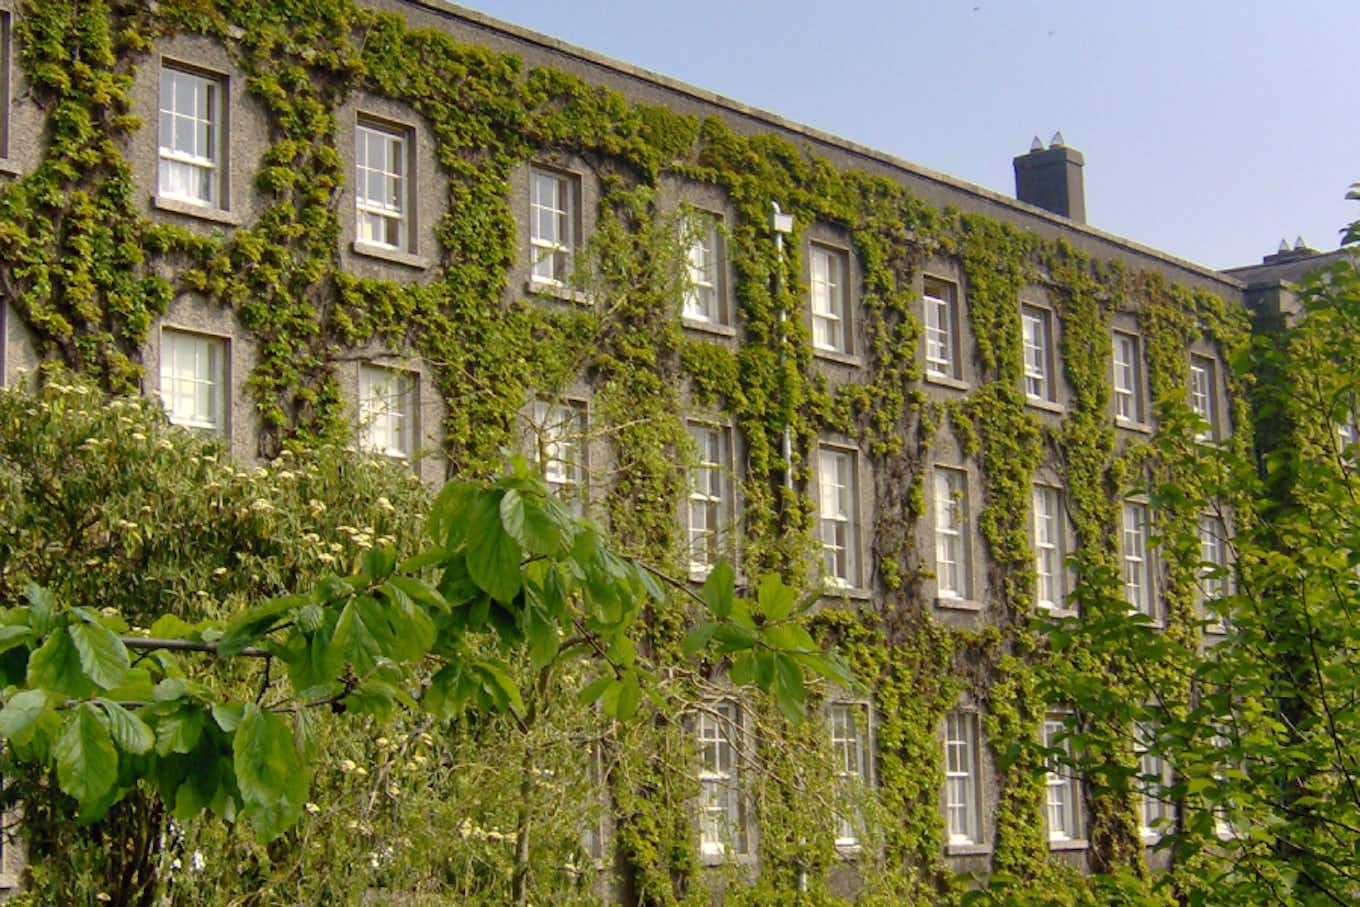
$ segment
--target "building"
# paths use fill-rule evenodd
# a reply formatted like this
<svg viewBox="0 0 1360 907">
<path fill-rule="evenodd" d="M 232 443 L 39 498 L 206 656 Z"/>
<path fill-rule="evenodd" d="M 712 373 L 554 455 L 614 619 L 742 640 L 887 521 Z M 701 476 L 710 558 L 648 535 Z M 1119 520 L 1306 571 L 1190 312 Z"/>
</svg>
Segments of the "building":
<svg viewBox="0 0 1360 907">
<path fill-rule="evenodd" d="M 613 60 L 445 4 L 412 0 L 336 3 L 307 23 L 263 3 L 249 30 L 210 2 L 110 11 L 120 28 L 75 32 L 49 4 L 0 3 L 4 81 L 0 187 L 14 203 L 0 226 L 0 381 L 54 359 L 92 373 L 112 389 L 160 395 L 172 422 L 225 436 L 243 461 L 271 457 L 284 441 L 337 437 L 406 461 L 427 480 L 494 471 L 506 445 L 524 448 L 555 490 L 609 527 L 621 545 L 699 580 L 723 556 L 751 575 L 774 568 L 825 588 L 812 628 L 849 646 L 869 688 L 825 693 L 822 748 L 797 757 L 757 706 L 735 695 L 711 697 L 686 727 L 698 786 L 679 823 L 614 813 L 592 841 L 606 895 L 645 900 L 656 878 L 791 879 L 850 893 L 865 885 L 862 863 L 915 867 L 927 888 L 956 873 L 990 873 L 998 856 L 1089 871 L 1121 859 L 1117 842 L 1154 843 L 1171 805 L 1091 788 L 1057 767 L 1033 781 L 1046 750 L 1064 747 L 1062 704 L 1034 701 L 1033 623 L 1111 597 L 1167 630 L 1196 628 L 1223 587 L 1202 577 L 1205 562 L 1225 568 L 1234 506 L 1193 481 L 1188 511 L 1157 512 L 1147 488 L 1197 474 L 1221 446 L 1251 445 L 1251 425 L 1227 356 L 1250 336 L 1250 311 L 1295 271 L 1214 272 L 1086 225 L 1079 153 L 1058 141 L 1016 158 L 1017 201 Z M 765 758 L 796 762 L 829 783 L 811 806 L 753 770 Z M 1176 520 L 1200 536 L 1198 558 L 1159 554 L 1153 537 Z M 70 45 L 23 44 L 37 20 L 66 32 L 89 66 L 69 67 Z M 627 825 L 664 828 L 648 847 L 613 847 Z M 1115 585 L 1078 584 L 1071 563 L 1114 570 Z M 1117 760 L 1163 774 L 1132 738 Z M 58 108 L 90 128 L 58 128 Z"/>
</svg>

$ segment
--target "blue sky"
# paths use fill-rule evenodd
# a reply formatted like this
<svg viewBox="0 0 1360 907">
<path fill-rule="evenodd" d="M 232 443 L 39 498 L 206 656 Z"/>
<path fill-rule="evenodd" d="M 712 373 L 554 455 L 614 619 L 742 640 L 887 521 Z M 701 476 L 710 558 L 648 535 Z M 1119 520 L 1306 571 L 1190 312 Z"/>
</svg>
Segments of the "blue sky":
<svg viewBox="0 0 1360 907">
<path fill-rule="evenodd" d="M 1343 200 L 1350 183 L 1360 180 L 1360 64 L 1360 3 L 1355 0 L 969 0 L 782 0 L 690 0 L 662 3 L 645 0 L 476 0 L 471 5 L 482 12 L 719 93 L 1005 194 L 1014 193 L 1011 157 L 1025 151 L 1037 133 L 1046 143 L 1056 129 L 1085 156 L 1088 221 L 1094 226 L 1212 267 L 1249 264 L 1300 234 L 1313 249 L 1335 249 L 1340 227 L 1360 216 L 1360 204 Z"/>
</svg>

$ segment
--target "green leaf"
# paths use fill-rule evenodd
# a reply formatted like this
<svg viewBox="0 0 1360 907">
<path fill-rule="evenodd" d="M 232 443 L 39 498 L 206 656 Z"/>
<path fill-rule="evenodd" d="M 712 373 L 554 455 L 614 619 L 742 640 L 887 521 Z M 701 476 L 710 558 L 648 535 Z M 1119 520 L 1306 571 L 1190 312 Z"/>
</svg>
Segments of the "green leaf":
<svg viewBox="0 0 1360 907">
<path fill-rule="evenodd" d="M 82 667 L 87 677 L 102 689 L 108 690 L 118 686 L 126 676 L 130 667 L 129 653 L 121 640 L 105 627 L 86 623 L 71 624 L 68 629 L 77 650 Z"/>
<path fill-rule="evenodd" d="M 52 624 L 56 611 L 56 603 L 51 591 L 34 583 L 30 583 L 25 586 L 25 596 L 30 603 L 31 625 L 40 634 L 48 633 L 52 628 Z"/>
<path fill-rule="evenodd" d="M 197 628 L 174 614 L 164 614 L 153 623 L 148 632 L 151 637 L 162 639 L 181 639 L 191 637 L 197 632 Z"/>
<path fill-rule="evenodd" d="M 609 675 L 605 675 L 596 679 L 582 689 L 577 698 L 580 705 L 588 705 L 599 699 L 610 684 L 614 682 L 615 678 Z"/>
<path fill-rule="evenodd" d="M 720 624 L 714 632 L 714 638 L 719 642 L 719 651 L 725 654 L 749 649 L 758 642 L 758 634 L 753 630 L 743 626 L 732 624 Z"/>
<path fill-rule="evenodd" d="M 610 681 L 603 690 L 601 700 L 602 708 L 607 716 L 620 720 L 626 720 L 636 714 L 641 698 L 641 690 L 636 672 L 628 671 L 620 679 Z"/>
<path fill-rule="evenodd" d="M 94 706 L 89 703 L 84 703 L 68 713 L 53 750 L 60 787 L 77 801 L 83 814 L 96 809 L 113 788 L 118 775 L 118 757 L 108 729 L 100 718 Z"/>
<path fill-rule="evenodd" d="M 701 597 L 715 616 L 719 618 L 726 618 L 731 612 L 735 594 L 735 574 L 733 566 L 724 558 L 714 566 L 702 586 L 700 592 Z"/>
<path fill-rule="evenodd" d="M 141 755 L 149 752 L 155 743 L 155 736 L 150 729 L 140 718 L 117 703 L 106 699 L 100 699 L 96 701 L 106 714 L 112 739 L 124 751 L 134 755 Z"/>
<path fill-rule="evenodd" d="M 478 679 L 472 671 L 465 670 L 461 664 L 448 664 L 434 674 L 421 700 L 421 706 L 428 712 L 438 718 L 446 719 L 462 712 L 471 696 L 475 694 L 478 686 Z"/>
<path fill-rule="evenodd" d="M 796 723 L 801 722 L 805 715 L 806 694 L 801 669 L 792 659 L 782 655 L 775 655 L 775 695 L 776 705 L 784 716 L 791 722 Z"/>
<path fill-rule="evenodd" d="M 277 714 L 262 710 L 253 703 L 247 703 L 233 740 L 233 765 L 244 808 L 243 813 L 264 840 L 272 840 L 296 822 L 302 812 L 310 786 L 310 770 L 298 750 L 291 725 Z"/>
<path fill-rule="evenodd" d="M 62 628 L 51 634 L 29 659 L 27 675 L 28 687 L 43 688 L 75 698 L 84 698 L 94 689 L 82 666 L 80 654 L 71 636 Z"/>
<path fill-rule="evenodd" d="M 708 646 L 719 626 L 718 624 L 709 622 L 699 625 L 686 636 L 682 646 L 682 651 L 687 655 L 693 655 L 699 653 Z"/>
<path fill-rule="evenodd" d="M 761 581 L 757 595 L 757 607 L 765 617 L 767 623 L 773 623 L 787 618 L 797 601 L 797 594 L 795 590 L 785 585 L 777 574 L 768 574 Z"/>
<path fill-rule="evenodd" d="M 562 545 L 561 532 L 557 524 L 532 495 L 526 496 L 511 488 L 506 492 L 500 501 L 500 516 L 502 525 L 506 532 L 530 554 L 549 557 L 556 555 Z"/>
<path fill-rule="evenodd" d="M 470 510 L 466 556 L 468 572 L 473 582 L 495 600 L 508 605 L 513 601 L 520 588 L 522 579 L 521 564 L 523 553 L 519 543 L 507 533 L 501 522 L 498 497 L 491 493 L 482 493 Z"/>
<path fill-rule="evenodd" d="M 0 736 L 20 746 L 24 745 L 32 736 L 36 723 L 47 707 L 47 693 L 42 689 L 23 690 L 12 696 L 0 711 Z"/>
<path fill-rule="evenodd" d="M 391 572 L 396 562 L 395 550 L 391 546 L 379 545 L 368 548 L 360 557 L 360 567 L 363 573 L 367 575 L 374 581 L 384 580 Z"/>
<path fill-rule="evenodd" d="M 560 646 L 557 624 L 543 613 L 541 608 L 534 603 L 528 603 L 522 612 L 524 619 L 524 633 L 528 645 L 531 668 L 537 670 L 551 663 L 558 654 Z"/>
<path fill-rule="evenodd" d="M 395 587 L 414 601 L 438 612 L 446 612 L 450 611 L 450 605 L 439 592 L 418 578 L 394 574 L 387 581 L 388 585 Z"/>
<path fill-rule="evenodd" d="M 164 756 L 174 753 L 190 753 L 197 746 L 206 723 L 206 712 L 195 704 L 185 702 L 180 704 L 170 712 L 162 715 L 156 723 L 156 750 L 159 755 Z"/>
<path fill-rule="evenodd" d="M 219 727 L 226 733 L 232 733 L 238 728 L 244 713 L 244 706 L 240 703 L 212 703 L 211 708 L 212 716 Z"/>
<path fill-rule="evenodd" d="M 732 683 L 738 686 L 745 686 L 753 682 L 755 675 L 755 656 L 752 651 L 748 650 L 742 652 L 733 659 L 731 668 L 729 672 L 729 676 Z"/>
<path fill-rule="evenodd" d="M 26 644 L 37 638 L 37 633 L 32 627 L 20 625 L 5 625 L 0 627 L 0 654 Z"/>
<path fill-rule="evenodd" d="M 524 707 L 518 687 L 504 666 L 495 662 L 487 660 L 475 661 L 472 666 L 484 676 L 483 685 L 492 687 L 498 694 L 497 699 L 517 712 L 522 712 Z"/>
<path fill-rule="evenodd" d="M 218 653 L 224 655 L 236 654 L 254 643 L 277 623 L 284 614 L 307 603 L 310 597 L 304 594 L 292 594 L 269 600 L 247 610 L 230 621 L 218 643 Z M 332 577 L 322 581 L 317 588 L 322 588 Z"/>
</svg>

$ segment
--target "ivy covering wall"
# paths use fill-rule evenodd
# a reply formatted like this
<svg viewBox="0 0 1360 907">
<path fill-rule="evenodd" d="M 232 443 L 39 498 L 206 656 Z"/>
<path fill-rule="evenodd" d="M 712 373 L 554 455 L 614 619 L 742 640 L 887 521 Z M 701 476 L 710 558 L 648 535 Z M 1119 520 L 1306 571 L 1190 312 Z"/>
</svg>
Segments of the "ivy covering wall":
<svg viewBox="0 0 1360 907">
<path fill-rule="evenodd" d="M 0 186 L 0 282 L 45 361 L 67 363 L 116 393 L 138 390 L 150 329 L 185 292 L 229 310 L 260 352 L 245 389 L 262 419 L 265 455 L 351 438 L 351 412 L 336 371 L 346 354 L 374 343 L 422 358 L 448 414 L 440 432 L 451 473 L 488 476 L 520 442 L 518 420 L 527 400 L 577 383 L 591 388 L 592 431 L 610 448 L 613 470 L 599 479 L 598 518 L 627 550 L 683 573 L 680 507 L 686 493 L 686 408 L 727 414 L 740 438 L 741 566 L 752 575 L 770 568 L 810 583 L 818 560 L 810 487 L 817 440 L 831 434 L 857 444 L 877 518 L 865 531 L 873 597 L 867 601 L 828 599 L 811 628 L 849 653 L 874 710 L 875 792 L 862 809 L 865 846 L 847 862 L 828 836 L 830 765 L 824 727 L 789 729 L 770 708 L 751 702 L 762 771 L 750 773 L 759 866 L 704 870 L 697 854 L 692 750 L 675 716 L 607 734 L 613 860 L 603 861 L 604 888 L 644 904 L 705 903 L 709 884 L 725 885 L 729 903 L 954 903 L 973 882 L 950 871 L 939 805 L 943 774 L 942 717 L 965 696 L 982 714 L 984 757 L 998 786 L 986 864 L 995 898 L 1030 896 L 1043 903 L 1105 903 L 1099 885 L 1077 868 L 1147 877 L 1133 793 L 1110 780 L 1133 771 L 1129 729 L 1074 720 L 1083 732 L 1089 848 L 1078 861 L 1053 857 L 1044 833 L 1041 724 L 1054 691 L 1082 682 L 1127 696 L 1148 666 L 1086 655 L 1083 626 L 1124 610 L 1118 509 L 1127 494 L 1149 493 L 1158 537 L 1193 539 L 1200 512 L 1213 502 L 1250 521 L 1250 502 L 1230 499 L 1215 447 L 1199 444 L 1186 392 L 1191 343 L 1217 354 L 1236 402 L 1246 388 L 1228 367 L 1248 338 L 1245 314 L 1218 297 L 980 216 L 932 209 L 895 181 L 834 165 L 776 135 L 742 135 L 724 123 L 634 103 L 614 91 L 339 0 L 27 1 L 14 21 L 17 58 L 47 124 L 38 167 Z M 175 34 L 205 35 L 222 46 L 268 120 L 270 143 L 253 178 L 264 211 L 241 228 L 207 234 L 145 217 L 127 156 L 131 146 L 155 141 L 155 124 L 128 100 L 135 69 L 155 65 L 155 42 Z M 350 179 L 336 145 L 351 141 L 335 114 L 345 100 L 378 95 L 409 105 L 431 137 L 449 190 L 438 224 L 435 279 L 421 284 L 358 277 L 341 270 L 337 197 Z M 582 306 L 528 296 L 507 285 L 526 212 L 512 210 L 509 186 L 518 167 L 561 158 L 581 162 L 598 186 L 597 228 L 583 251 L 593 304 Z M 946 437 L 974 464 L 984 494 L 974 505 L 989 600 L 967 627 L 941 622 L 923 591 L 933 563 L 930 531 L 921 525 L 936 447 Z M 663 188 L 675 183 L 719 188 L 734 215 L 724 226 L 739 345 L 681 328 L 674 212 Z M 861 278 L 851 290 L 866 349 L 851 382 L 831 381 L 814 355 L 806 317 L 804 233 L 814 223 L 845 237 Z M 1048 633 L 1035 609 L 1030 493 L 1040 466 L 1053 470 L 1065 490 L 1080 581 L 1069 599 L 1085 618 Z M 974 380 L 960 392 L 927 392 L 920 365 L 919 274 L 936 258 L 958 262 Z M 1026 405 L 1018 308 L 1022 298 L 1053 308 L 1068 402 L 1058 415 Z M 1110 332 L 1117 317 L 1130 317 L 1143 340 L 1155 435 L 1116 431 L 1110 397 Z M 1198 647 L 1197 548 L 1168 544 L 1159 562 L 1166 614 L 1164 635 Z M 648 644 L 657 658 L 679 653 L 681 614 L 652 614 Z M 768 225 L 772 202 L 794 215 L 795 231 L 779 255 Z M 1247 452 L 1252 443 L 1245 411 L 1235 402 L 1223 444 Z M 1173 664 L 1160 666 L 1168 697 L 1184 696 Z"/>
</svg>

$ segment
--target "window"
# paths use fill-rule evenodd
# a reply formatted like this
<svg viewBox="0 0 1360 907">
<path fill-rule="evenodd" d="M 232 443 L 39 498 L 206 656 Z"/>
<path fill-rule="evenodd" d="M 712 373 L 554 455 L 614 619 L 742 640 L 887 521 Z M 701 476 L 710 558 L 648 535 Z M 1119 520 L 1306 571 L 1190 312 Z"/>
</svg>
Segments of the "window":
<svg viewBox="0 0 1360 907">
<path fill-rule="evenodd" d="M 697 731 L 700 754 L 700 831 L 701 851 L 706 857 L 745 853 L 747 849 L 745 821 L 740 774 L 740 742 L 742 731 L 740 710 L 736 702 L 723 701 L 710 704 L 699 713 Z"/>
<path fill-rule="evenodd" d="M 1126 599 L 1131 610 L 1156 619 L 1151 559 L 1148 547 L 1148 508 L 1146 504 L 1135 502 L 1125 502 L 1123 506 L 1122 545 Z"/>
<path fill-rule="evenodd" d="M 978 844 L 981 840 L 979 783 L 976 715 L 967 712 L 951 711 L 945 717 L 945 753 L 946 759 L 945 806 L 948 840 L 949 844 Z"/>
<path fill-rule="evenodd" d="M 1065 600 L 1064 547 L 1064 531 L 1062 497 L 1060 490 L 1049 486 L 1035 485 L 1033 491 L 1034 540 L 1036 563 L 1036 606 L 1045 609 L 1063 609 Z"/>
<path fill-rule="evenodd" d="M 969 597 L 971 576 L 968 545 L 967 522 L 966 474 L 958 469 L 937 468 L 935 472 L 935 521 L 937 596 L 942 599 L 965 599 Z"/>
<path fill-rule="evenodd" d="M 1030 306 L 1022 306 L 1021 312 L 1023 343 L 1024 386 L 1027 399 L 1051 402 L 1055 399 L 1055 382 L 1053 378 L 1053 351 L 1051 314 L 1048 310 Z"/>
<path fill-rule="evenodd" d="M 166 65 L 160 71 L 159 151 L 158 193 L 169 198 L 203 206 L 221 207 L 222 166 L 223 82 L 214 78 Z"/>
<path fill-rule="evenodd" d="M 226 354 L 226 341 L 220 338 L 165 328 L 161 333 L 160 366 L 160 395 L 170 422 L 177 425 L 214 432 L 225 430 Z"/>
<path fill-rule="evenodd" d="M 725 325 L 729 323 L 721 290 L 721 249 L 717 218 L 705 212 L 692 212 L 686 220 L 683 233 L 686 243 L 687 283 L 684 296 L 683 317 L 688 321 L 708 325 Z"/>
<path fill-rule="evenodd" d="M 1161 754 L 1155 750 L 1157 731 L 1156 725 L 1136 723 L 1135 728 L 1135 749 L 1139 762 L 1140 817 L 1139 832 L 1143 838 L 1158 838 L 1173 815 L 1175 806 L 1166 798 L 1165 792 L 1171 783 L 1169 767 Z"/>
<path fill-rule="evenodd" d="M 1113 336 L 1113 357 L 1114 395 L 1117 419 L 1140 424 L 1144 422 L 1143 404 L 1141 391 L 1142 379 L 1142 365 L 1138 337 L 1116 331 Z"/>
<path fill-rule="evenodd" d="M 532 277 L 534 281 L 561 286 L 567 284 L 572 276 L 575 235 L 576 205 L 576 185 L 573 178 L 565 174 L 534 168 L 530 174 L 530 230 L 532 261 Z"/>
<path fill-rule="evenodd" d="M 1201 563 L 1200 576 L 1200 591 L 1203 603 L 1212 603 L 1229 593 L 1228 556 L 1226 531 L 1222 520 L 1213 516 L 1205 515 L 1200 518 L 1198 527 Z"/>
<path fill-rule="evenodd" d="M 534 406 L 534 420 L 535 436 L 530 458 L 539 468 L 542 476 L 550 491 L 579 515 L 584 512 L 586 493 L 585 483 L 587 423 L 585 405 L 572 401 L 552 403 L 539 399 Z"/>
<path fill-rule="evenodd" d="M 731 429 L 723 426 L 692 422 L 688 426 L 690 435 L 696 446 L 696 459 L 690 470 L 690 489 L 688 507 L 688 534 L 689 566 L 691 574 L 704 575 L 722 557 L 729 553 L 729 530 L 733 513 L 731 435 Z"/>
<path fill-rule="evenodd" d="M 356 238 L 359 242 L 393 249 L 406 250 L 410 244 L 410 191 L 409 136 L 405 132 L 362 121 L 356 126 Z"/>
<path fill-rule="evenodd" d="M 1214 360 L 1204 356 L 1192 355 L 1190 362 L 1189 398 L 1192 411 L 1206 424 L 1196 434 L 1196 439 L 1202 441 L 1214 441 L 1218 435 L 1218 410 L 1216 388 L 1216 370 Z"/>
<path fill-rule="evenodd" d="M 927 277 L 924 286 L 924 301 L 926 356 L 926 370 L 928 375 L 953 379 L 960 379 L 961 375 L 957 338 L 958 330 L 957 290 L 954 284 Z"/>
<path fill-rule="evenodd" d="M 1065 736 L 1065 724 L 1059 716 L 1047 716 L 1043 724 L 1043 743 L 1046 748 L 1058 751 L 1047 755 L 1046 790 L 1046 814 L 1049 842 L 1060 842 L 1079 839 L 1080 792 L 1079 785 L 1071 767 L 1071 743 Z"/>
<path fill-rule="evenodd" d="M 866 736 L 867 720 L 866 709 L 860 704 L 833 701 L 828 707 L 834 773 L 837 779 L 836 846 L 852 847 L 860 845 L 861 814 L 857 804 L 868 778 Z"/>
<path fill-rule="evenodd" d="M 409 372 L 365 364 L 360 366 L 359 388 L 360 445 L 363 449 L 402 459 L 408 459 L 413 452 L 415 388 L 415 377 Z"/>
<path fill-rule="evenodd" d="M 1344 455 L 1360 438 L 1360 433 L 1357 429 L 1357 423 L 1353 416 L 1344 421 L 1337 423 L 1335 428 L 1340 451 Z"/>
<path fill-rule="evenodd" d="M 847 255 L 842 251 L 813 244 L 810 249 L 810 283 L 813 339 L 815 350 L 848 355 L 854 353 L 847 290 Z"/>
<path fill-rule="evenodd" d="M 818 461 L 820 530 L 824 557 L 825 580 L 830 585 L 841 587 L 854 587 L 859 585 L 858 530 L 858 502 L 855 455 L 849 450 L 823 447 L 819 451 Z"/>
</svg>

